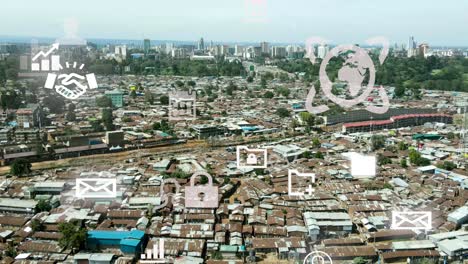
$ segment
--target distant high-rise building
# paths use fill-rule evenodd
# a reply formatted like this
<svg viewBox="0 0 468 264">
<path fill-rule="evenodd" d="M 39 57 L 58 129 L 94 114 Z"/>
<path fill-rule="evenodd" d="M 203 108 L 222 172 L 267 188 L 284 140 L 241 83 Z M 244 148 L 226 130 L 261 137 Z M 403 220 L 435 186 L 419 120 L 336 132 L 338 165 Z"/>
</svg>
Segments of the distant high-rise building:
<svg viewBox="0 0 468 264">
<path fill-rule="evenodd" d="M 325 57 L 329 51 L 329 49 L 328 45 L 324 44 L 323 44 L 317 47 L 317 57 L 321 59 L 325 58 Z"/>
<path fill-rule="evenodd" d="M 234 47 L 234 55 L 237 56 L 242 56 L 245 50 L 245 47 L 244 46 L 236 45 Z"/>
<path fill-rule="evenodd" d="M 418 48 L 419 50 L 419 55 L 424 57 L 428 56 L 429 52 L 429 45 L 427 43 L 424 43 L 420 44 Z"/>
<path fill-rule="evenodd" d="M 171 54 L 172 50 L 174 47 L 173 43 L 166 43 L 165 48 L 166 55 L 167 54 Z"/>
<path fill-rule="evenodd" d="M 284 47 L 278 46 L 274 46 L 273 48 L 272 46 L 272 51 L 271 53 L 272 57 L 281 58 L 287 57 L 286 56 L 286 48 Z"/>
<path fill-rule="evenodd" d="M 175 58 L 183 58 L 187 56 L 187 52 L 186 49 L 182 48 L 175 48 L 177 49 L 172 49 L 171 54 L 172 57 Z"/>
<path fill-rule="evenodd" d="M 260 45 L 261 49 L 261 53 L 264 54 L 268 54 L 270 52 L 269 47 L 269 43 L 267 42 L 261 42 Z"/>
<path fill-rule="evenodd" d="M 114 54 L 117 55 L 122 56 L 120 57 L 125 58 L 127 55 L 127 46 L 125 45 L 121 45 L 123 46 L 115 46 L 115 50 Z"/>
<path fill-rule="evenodd" d="M 204 39 L 202 38 L 201 37 L 198 43 L 198 50 L 204 50 L 205 48 L 204 43 Z"/>
<path fill-rule="evenodd" d="M 144 53 L 147 54 L 148 54 L 151 46 L 150 39 L 144 39 Z"/>
<path fill-rule="evenodd" d="M 414 38 L 415 37 L 411 36 L 408 41 L 407 50 L 407 57 L 411 57 L 415 56 L 417 52 L 416 49 L 416 41 L 415 43 Z"/>
</svg>

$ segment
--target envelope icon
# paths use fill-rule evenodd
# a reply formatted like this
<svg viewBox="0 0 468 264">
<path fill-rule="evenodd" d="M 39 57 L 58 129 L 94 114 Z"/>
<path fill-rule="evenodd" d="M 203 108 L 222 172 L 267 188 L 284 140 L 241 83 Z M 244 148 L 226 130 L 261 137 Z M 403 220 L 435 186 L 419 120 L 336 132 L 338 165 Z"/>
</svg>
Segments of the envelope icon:
<svg viewBox="0 0 468 264">
<path fill-rule="evenodd" d="M 117 187 L 117 183 L 115 178 L 106 179 L 102 178 L 77 178 L 76 181 L 76 198 L 115 198 L 117 195 L 116 189 Z"/>
<path fill-rule="evenodd" d="M 288 195 L 291 196 L 302 196 L 306 193 L 298 191 L 293 191 L 293 190 L 292 186 L 293 176 L 297 177 L 297 181 L 299 181 L 299 177 L 306 178 L 310 178 L 309 182 L 311 183 L 315 183 L 315 174 L 313 173 L 301 173 L 297 170 L 288 170 Z M 313 191 L 312 184 L 309 184 L 306 190 L 310 196 L 314 190 Z"/>
<path fill-rule="evenodd" d="M 432 227 L 432 212 L 412 211 L 398 212 L 394 211 L 392 214 L 392 224 L 391 229 L 407 230 L 430 230 Z"/>
</svg>

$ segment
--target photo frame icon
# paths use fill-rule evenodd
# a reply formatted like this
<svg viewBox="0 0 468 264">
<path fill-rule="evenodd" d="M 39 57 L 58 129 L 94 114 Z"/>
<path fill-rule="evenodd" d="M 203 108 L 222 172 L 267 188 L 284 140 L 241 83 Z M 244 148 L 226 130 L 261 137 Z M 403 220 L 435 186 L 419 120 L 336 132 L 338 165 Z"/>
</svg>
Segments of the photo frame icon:
<svg viewBox="0 0 468 264">
<path fill-rule="evenodd" d="M 293 170 L 289 169 L 288 172 L 288 195 L 291 196 L 303 196 L 306 194 L 303 192 L 297 191 L 293 191 L 292 184 L 293 180 L 293 176 L 307 178 L 311 178 L 311 183 L 315 183 L 315 174 L 313 173 L 302 173 L 297 170 Z M 312 195 L 314 191 L 313 187 L 312 189 L 312 184 L 309 184 L 309 185 L 306 190 L 308 193 L 308 195 Z"/>
<path fill-rule="evenodd" d="M 245 169 L 245 168 L 249 169 L 262 168 L 267 168 L 268 158 L 267 149 L 257 148 L 256 149 L 247 147 L 248 146 L 237 146 L 236 149 L 236 160 L 237 168 L 241 169 Z M 247 157 L 246 156 L 245 162 L 242 162 L 243 159 L 241 153 L 242 152 L 246 153 Z"/>
<path fill-rule="evenodd" d="M 170 121 L 191 120 L 196 120 L 196 91 L 170 91 L 169 94 L 169 101 L 168 118 Z"/>
</svg>

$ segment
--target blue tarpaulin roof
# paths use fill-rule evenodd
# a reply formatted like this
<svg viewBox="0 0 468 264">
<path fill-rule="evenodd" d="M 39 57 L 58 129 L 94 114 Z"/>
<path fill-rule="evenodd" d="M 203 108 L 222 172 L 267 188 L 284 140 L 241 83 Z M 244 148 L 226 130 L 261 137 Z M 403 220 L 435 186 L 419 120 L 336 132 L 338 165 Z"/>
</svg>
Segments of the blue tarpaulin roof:
<svg viewBox="0 0 468 264">
<path fill-rule="evenodd" d="M 88 234 L 89 238 L 98 239 L 121 239 L 119 240 L 126 239 L 133 239 L 140 240 L 144 237 L 145 233 L 144 232 L 139 230 L 127 231 L 108 231 L 95 230 L 91 231 L 88 231 Z"/>
</svg>

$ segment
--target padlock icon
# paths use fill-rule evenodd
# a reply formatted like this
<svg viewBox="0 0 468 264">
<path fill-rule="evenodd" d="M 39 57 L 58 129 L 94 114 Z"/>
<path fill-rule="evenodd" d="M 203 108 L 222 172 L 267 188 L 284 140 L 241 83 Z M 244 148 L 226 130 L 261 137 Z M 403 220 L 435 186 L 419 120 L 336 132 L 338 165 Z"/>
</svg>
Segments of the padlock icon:
<svg viewBox="0 0 468 264">
<path fill-rule="evenodd" d="M 256 165 L 258 161 L 257 160 L 257 156 L 253 153 L 249 153 L 247 157 L 246 163 L 249 165 Z"/>
<path fill-rule="evenodd" d="M 194 173 L 190 179 L 190 186 L 185 186 L 185 208 L 218 208 L 219 201 L 218 198 L 218 187 L 213 185 L 213 183 L 211 175 L 203 171 L 199 171 Z M 200 176 L 206 176 L 208 179 L 208 184 L 203 186 L 195 186 L 195 179 Z"/>
<path fill-rule="evenodd" d="M 180 192 L 180 185 L 176 179 L 168 178 L 170 179 L 165 179 L 161 182 L 160 187 L 160 197 L 161 201 L 160 205 L 153 207 L 153 213 L 162 208 L 166 207 L 169 201 L 172 197 L 172 202 L 174 202 L 174 196 L 178 195 Z M 175 193 L 166 193 L 164 189 L 166 183 L 170 183 L 169 182 L 173 183 L 175 185 L 176 191 Z"/>
</svg>

